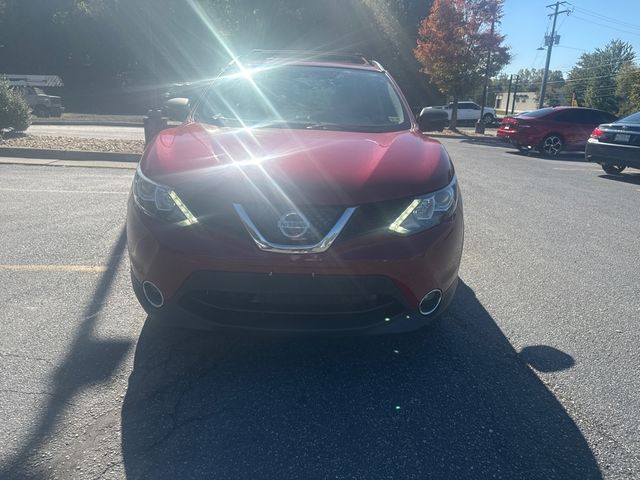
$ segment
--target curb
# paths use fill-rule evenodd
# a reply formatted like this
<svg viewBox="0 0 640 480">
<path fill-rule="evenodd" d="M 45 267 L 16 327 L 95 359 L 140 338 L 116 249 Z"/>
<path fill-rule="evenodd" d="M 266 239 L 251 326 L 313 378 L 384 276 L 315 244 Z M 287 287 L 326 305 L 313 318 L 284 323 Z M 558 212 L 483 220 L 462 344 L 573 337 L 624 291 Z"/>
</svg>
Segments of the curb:
<svg viewBox="0 0 640 480">
<path fill-rule="evenodd" d="M 424 132 L 427 136 L 435 138 L 439 138 L 460 139 L 466 140 L 474 142 L 484 142 L 499 143 L 503 143 L 503 139 L 496 137 L 477 137 L 468 135 L 460 134 L 439 134 L 441 133 L 432 134 L 429 132 Z"/>
<path fill-rule="evenodd" d="M 108 161 L 125 162 L 133 162 L 138 163 L 142 154 L 106 152 L 81 151 L 40 149 L 24 148 L 0 147 L 0 157 L 26 158 L 39 159 L 64 160 Z"/>
</svg>

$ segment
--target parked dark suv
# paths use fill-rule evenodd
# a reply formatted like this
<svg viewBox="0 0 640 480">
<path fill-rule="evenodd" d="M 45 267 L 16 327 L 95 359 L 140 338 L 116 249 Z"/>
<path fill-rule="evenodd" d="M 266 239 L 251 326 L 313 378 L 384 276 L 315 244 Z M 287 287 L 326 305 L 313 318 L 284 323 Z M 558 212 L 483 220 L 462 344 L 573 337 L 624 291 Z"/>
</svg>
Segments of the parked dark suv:
<svg viewBox="0 0 640 480">
<path fill-rule="evenodd" d="M 184 125 L 161 132 L 145 151 L 134 179 L 128 209 L 127 236 L 133 286 L 140 302 L 154 320 L 168 320 L 186 326 L 290 331 L 395 332 L 420 328 L 443 311 L 455 293 L 463 242 L 462 200 L 453 165 L 443 145 L 421 133 L 403 95 L 391 77 L 378 63 L 356 56 L 332 55 L 308 57 L 264 52 L 228 68 L 193 107 Z"/>
</svg>

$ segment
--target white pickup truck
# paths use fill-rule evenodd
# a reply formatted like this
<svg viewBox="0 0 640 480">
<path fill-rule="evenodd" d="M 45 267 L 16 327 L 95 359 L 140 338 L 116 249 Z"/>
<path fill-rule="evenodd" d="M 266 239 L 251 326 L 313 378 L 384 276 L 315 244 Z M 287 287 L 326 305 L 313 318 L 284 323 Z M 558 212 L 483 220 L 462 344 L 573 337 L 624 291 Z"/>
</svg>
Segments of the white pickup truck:
<svg viewBox="0 0 640 480">
<path fill-rule="evenodd" d="M 465 101 L 461 102 L 458 102 L 457 119 L 459 121 L 476 121 L 480 118 L 481 106 L 471 101 Z M 486 107 L 485 105 L 483 117 L 486 126 L 492 124 L 496 121 L 496 113 L 494 108 Z M 447 112 L 449 120 L 451 119 L 451 114 L 453 107 L 453 103 L 448 103 L 450 105 L 426 107 L 428 109 L 439 109 L 444 110 Z"/>
<path fill-rule="evenodd" d="M 39 117 L 62 116 L 64 110 L 61 97 L 47 94 L 42 90 L 42 87 L 62 87 L 64 84 L 59 76 L 53 75 L 42 75 L 4 74 L 3 76 L 9 83 L 10 87 L 19 93 L 25 100 L 31 109 L 33 114 Z"/>
</svg>

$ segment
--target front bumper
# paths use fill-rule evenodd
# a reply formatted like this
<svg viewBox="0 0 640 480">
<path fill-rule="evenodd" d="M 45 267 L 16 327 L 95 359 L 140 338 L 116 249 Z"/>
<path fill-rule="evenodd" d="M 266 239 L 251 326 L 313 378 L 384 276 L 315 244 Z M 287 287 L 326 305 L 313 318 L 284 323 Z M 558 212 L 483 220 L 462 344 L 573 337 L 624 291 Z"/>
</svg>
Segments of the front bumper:
<svg viewBox="0 0 640 480">
<path fill-rule="evenodd" d="M 424 316 L 406 304 L 404 296 L 388 278 L 369 276 L 325 276 L 199 271 L 190 276 L 176 294 L 159 309 L 150 305 L 143 292 L 142 285 L 132 273 L 132 285 L 140 303 L 155 321 L 175 326 L 199 329 L 233 329 L 270 332 L 319 333 L 359 333 L 374 334 L 407 332 L 426 326 L 447 308 L 455 293 L 458 279 L 443 293 L 438 309 L 430 316 Z"/>
<path fill-rule="evenodd" d="M 405 331 L 422 327 L 444 310 L 455 292 L 463 241 L 462 200 L 452 219 L 427 231 L 406 238 L 388 234 L 377 237 L 371 235 L 336 241 L 326 253 L 301 255 L 261 252 L 245 231 L 242 235 L 194 226 L 170 230 L 143 214 L 130 200 L 127 224 L 127 236 L 134 288 L 143 307 L 154 317 L 184 326 L 200 328 L 230 327 L 255 330 L 338 332 L 360 331 L 370 333 Z M 442 300 L 436 311 L 427 317 L 418 313 L 419 300 L 434 288 L 443 291 Z M 141 292 L 143 281 L 153 282 L 163 294 L 165 304 L 160 308 L 152 307 Z"/>
<path fill-rule="evenodd" d="M 590 139 L 587 143 L 585 151 L 585 157 L 587 161 L 597 163 L 603 165 L 608 164 L 636 168 L 640 168 L 640 147 L 631 145 L 625 145 L 602 143 Z"/>
</svg>

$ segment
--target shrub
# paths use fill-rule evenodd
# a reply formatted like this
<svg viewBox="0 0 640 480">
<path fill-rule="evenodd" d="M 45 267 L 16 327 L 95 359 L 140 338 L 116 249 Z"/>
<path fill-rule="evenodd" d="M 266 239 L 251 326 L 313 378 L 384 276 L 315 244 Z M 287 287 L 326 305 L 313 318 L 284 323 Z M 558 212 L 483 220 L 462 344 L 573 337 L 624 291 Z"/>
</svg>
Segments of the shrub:
<svg viewBox="0 0 640 480">
<path fill-rule="evenodd" d="M 29 106 L 20 94 L 11 89 L 8 82 L 4 79 L 0 78 L 0 129 L 8 128 L 12 127 L 14 130 L 23 131 L 29 127 L 31 119 Z"/>
</svg>

